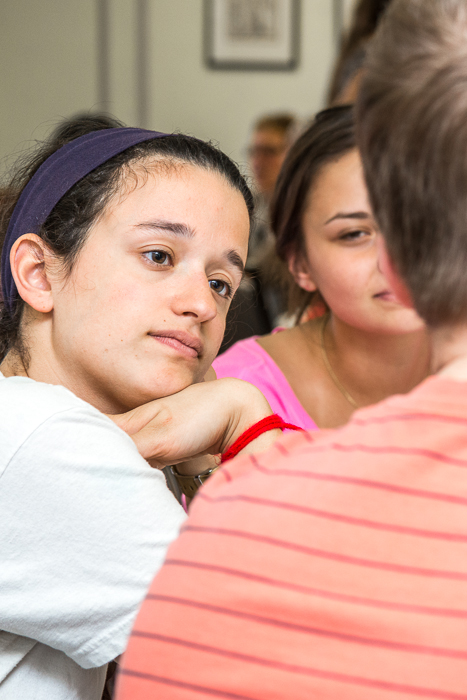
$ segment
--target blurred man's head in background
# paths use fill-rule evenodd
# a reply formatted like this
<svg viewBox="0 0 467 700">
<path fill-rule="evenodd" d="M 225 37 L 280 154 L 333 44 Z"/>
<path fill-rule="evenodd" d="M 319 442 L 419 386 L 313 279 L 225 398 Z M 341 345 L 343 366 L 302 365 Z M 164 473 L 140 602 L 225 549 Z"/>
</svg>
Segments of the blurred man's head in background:
<svg viewBox="0 0 467 700">
<path fill-rule="evenodd" d="M 254 125 L 248 150 L 249 160 L 254 180 L 254 184 L 258 193 L 268 199 L 271 195 L 281 167 L 288 149 L 295 134 L 297 121 L 294 115 L 287 113 L 279 113 L 264 116 L 257 120 Z"/>
</svg>

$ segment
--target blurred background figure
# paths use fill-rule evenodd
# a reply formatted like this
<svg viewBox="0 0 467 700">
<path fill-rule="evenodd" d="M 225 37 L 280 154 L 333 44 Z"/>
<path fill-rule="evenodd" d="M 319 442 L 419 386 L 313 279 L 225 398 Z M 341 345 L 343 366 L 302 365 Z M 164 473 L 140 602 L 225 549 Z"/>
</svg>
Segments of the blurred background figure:
<svg viewBox="0 0 467 700">
<path fill-rule="evenodd" d="M 269 225 L 268 209 L 276 181 L 288 150 L 298 132 L 298 122 L 295 116 L 289 113 L 266 115 L 259 118 L 254 125 L 248 150 L 249 162 L 253 179 L 253 187 L 255 195 L 256 211 L 256 225 L 251 235 L 250 239 L 247 269 L 256 271 L 260 266 L 266 254 L 271 250 L 274 240 Z"/>
<path fill-rule="evenodd" d="M 360 83 L 362 71 L 368 45 L 385 11 L 391 0 L 359 0 L 355 6 L 350 27 L 342 39 L 340 53 L 336 61 L 330 85 L 328 97 L 328 106 L 353 103 L 356 98 Z"/>
</svg>

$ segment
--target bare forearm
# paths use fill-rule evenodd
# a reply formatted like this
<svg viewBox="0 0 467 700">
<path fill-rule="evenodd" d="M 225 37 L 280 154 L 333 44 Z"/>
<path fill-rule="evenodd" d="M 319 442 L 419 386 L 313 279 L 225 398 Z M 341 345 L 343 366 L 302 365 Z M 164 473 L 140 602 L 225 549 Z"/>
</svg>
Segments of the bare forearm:
<svg viewBox="0 0 467 700">
<path fill-rule="evenodd" d="M 140 452 L 154 466 L 161 467 L 171 464 L 177 464 L 205 454 L 216 454 L 225 451 L 249 427 L 272 413 L 268 403 L 259 390 L 246 382 L 235 379 L 223 379 L 191 386 L 175 395 L 149 403 L 129 413 L 111 418 L 132 437 Z M 244 451 L 252 452 L 266 449 L 279 435 L 281 431 L 273 430 L 260 436 L 251 442 Z M 194 463 L 184 468 L 192 475 L 196 467 Z"/>
</svg>

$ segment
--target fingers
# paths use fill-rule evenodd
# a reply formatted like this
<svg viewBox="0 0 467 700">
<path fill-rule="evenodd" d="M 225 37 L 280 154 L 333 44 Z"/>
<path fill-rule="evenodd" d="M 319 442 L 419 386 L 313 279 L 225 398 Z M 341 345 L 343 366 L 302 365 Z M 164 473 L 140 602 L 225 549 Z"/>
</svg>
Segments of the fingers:
<svg viewBox="0 0 467 700">
<path fill-rule="evenodd" d="M 156 466 L 156 468 L 162 468 L 170 464 L 170 459 L 174 450 L 173 440 L 168 439 L 167 430 L 161 425 L 150 422 L 141 429 L 130 435 L 142 457 L 152 462 L 152 466 Z"/>
<path fill-rule="evenodd" d="M 108 417 L 130 436 L 141 430 L 147 425 L 151 423 L 162 426 L 170 423 L 173 418 L 172 412 L 168 404 L 164 403 L 165 399 L 159 399 L 143 405 L 123 414 L 111 415 L 107 414 Z"/>
<path fill-rule="evenodd" d="M 162 464 L 159 460 L 153 459 L 150 459 L 146 460 L 150 466 L 151 467 L 155 469 L 159 469 L 160 470 L 164 469 L 166 465 Z"/>
</svg>

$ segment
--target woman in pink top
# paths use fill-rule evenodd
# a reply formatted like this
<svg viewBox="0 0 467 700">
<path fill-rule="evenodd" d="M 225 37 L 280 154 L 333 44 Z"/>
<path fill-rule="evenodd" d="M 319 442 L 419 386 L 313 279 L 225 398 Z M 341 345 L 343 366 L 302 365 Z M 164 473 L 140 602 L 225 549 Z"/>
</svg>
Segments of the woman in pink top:
<svg viewBox="0 0 467 700">
<path fill-rule="evenodd" d="M 326 313 L 289 329 L 276 329 L 271 335 L 251 338 L 237 343 L 213 362 L 218 377 L 236 377 L 251 382 L 263 392 L 273 409 L 286 420 L 308 429 L 336 427 L 345 424 L 356 408 L 375 403 L 390 395 L 408 392 L 427 375 L 429 354 L 424 325 L 415 312 L 400 305 L 393 296 L 378 266 L 376 244 L 378 232 L 368 199 L 359 153 L 356 147 L 354 125 L 351 106 L 341 106 L 322 111 L 290 150 L 281 171 L 272 202 L 271 219 L 278 254 L 289 269 L 289 308 L 298 321 L 306 308 L 325 307 Z"/>
</svg>

